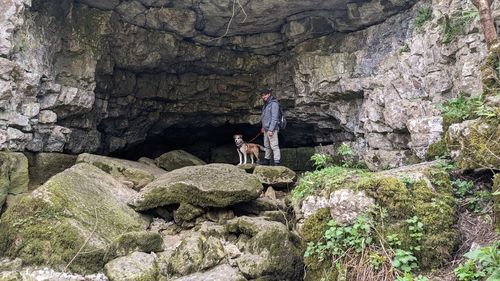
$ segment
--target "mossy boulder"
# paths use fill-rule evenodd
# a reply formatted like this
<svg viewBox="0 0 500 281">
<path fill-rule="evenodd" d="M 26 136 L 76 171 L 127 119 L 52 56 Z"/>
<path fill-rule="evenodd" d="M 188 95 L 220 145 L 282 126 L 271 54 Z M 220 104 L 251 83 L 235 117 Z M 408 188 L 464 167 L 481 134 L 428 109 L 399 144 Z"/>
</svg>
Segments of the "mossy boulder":
<svg viewBox="0 0 500 281">
<path fill-rule="evenodd" d="M 108 277 L 110 281 L 154 281 L 159 279 L 159 270 L 154 255 L 140 252 L 135 252 L 127 256 L 115 259 L 106 264 L 104 268 L 106 276 Z"/>
<path fill-rule="evenodd" d="M 232 165 L 226 164 L 210 164 L 201 166 L 192 166 L 186 167 L 172 171 L 161 176 L 141 190 L 131 204 L 137 210 L 146 210 L 161 206 L 173 204 L 186 203 L 201 207 L 224 207 L 235 204 L 252 200 L 258 197 L 262 190 L 262 186 L 260 182 L 254 175 L 248 174 L 242 170 Z"/>
<path fill-rule="evenodd" d="M 296 173 L 290 169 L 284 166 L 258 166 L 254 169 L 253 173 L 261 182 L 262 184 L 269 185 L 275 187 L 286 187 L 291 186 L 294 182 L 296 178 Z"/>
<path fill-rule="evenodd" d="M 121 235 L 116 239 L 112 242 L 107 251 L 106 260 L 121 256 L 125 256 L 134 252 L 143 252 L 147 253 L 154 252 L 158 252 L 162 251 L 163 240 L 161 235 L 155 232 L 145 231 L 136 231 L 134 232 L 129 232 Z"/>
<path fill-rule="evenodd" d="M 232 233 L 245 235 L 251 238 L 245 244 L 246 253 L 242 257 L 237 259 L 240 270 L 250 279 L 262 277 L 268 280 L 301 280 L 303 271 L 302 250 L 299 238 L 288 230 L 284 224 L 274 221 L 270 221 L 257 217 L 249 217 L 243 216 L 228 221 L 226 227 L 228 232 Z M 250 267 L 253 263 L 254 268 Z M 254 257 L 259 255 L 259 258 Z"/>
<path fill-rule="evenodd" d="M 476 119 L 474 120 L 468 120 L 458 124 L 454 124 L 449 127 L 446 138 L 447 147 L 453 160 L 455 160 L 462 169 L 488 168 L 497 169 L 500 165 L 500 141 L 500 123 L 497 119 L 488 121 L 483 119 Z"/>
<path fill-rule="evenodd" d="M 195 156 L 183 150 L 174 150 L 163 154 L 159 157 L 155 159 L 158 166 L 168 171 L 172 171 L 183 167 L 201 165 L 207 164 L 202 160 Z"/>
<path fill-rule="evenodd" d="M 51 177 L 58 173 L 59 173 L 72 166 L 76 163 L 77 156 L 73 155 L 66 154 L 60 153 L 25 153 L 29 163 L 29 170 L 30 186 L 34 186 L 37 187 L 45 182 Z"/>
<path fill-rule="evenodd" d="M 178 224 L 182 224 L 183 222 L 190 221 L 198 217 L 204 213 L 205 213 L 203 209 L 192 205 L 188 203 L 181 203 L 178 209 L 175 210 L 173 215 L 174 219 L 174 221 Z"/>
<path fill-rule="evenodd" d="M 23 197 L 14 205 L 7 209 L 0 222 L 0 252 L 12 258 L 19 257 L 27 264 L 44 265 L 59 268 L 66 266 L 86 240 L 90 237 L 82 251 L 71 264 L 70 270 L 79 273 L 95 272 L 102 269 L 106 246 L 122 234 L 127 232 L 144 230 L 149 225 L 149 220 L 134 211 L 124 203 L 136 192 L 126 187 L 111 176 L 94 166 L 82 162 L 56 175 L 29 195 Z"/>
<path fill-rule="evenodd" d="M 184 238 L 178 247 L 173 252 L 167 262 L 168 263 L 166 267 L 169 275 L 179 275 L 181 276 L 190 274 L 198 271 L 202 271 L 213 267 L 219 263 L 225 256 L 223 245 L 220 240 L 212 236 L 206 236 L 199 233 L 192 233 L 192 234 Z"/>
<path fill-rule="evenodd" d="M 416 253 L 420 267 L 424 270 L 438 268 L 451 259 L 453 251 L 458 240 L 458 232 L 456 228 L 456 206 L 452 194 L 452 189 L 449 175 L 442 167 L 445 162 L 436 161 L 434 162 L 424 163 L 376 173 L 365 174 L 350 178 L 350 183 L 343 186 L 359 191 L 365 191 L 368 196 L 375 199 L 376 204 L 384 212 L 377 212 L 374 219 L 374 227 L 381 236 L 396 235 L 401 241 L 402 249 L 419 246 L 423 249 Z M 307 217 L 301 229 L 301 234 L 306 242 L 325 243 L 324 233 L 328 227 L 327 223 L 331 215 L 326 207 Z M 315 256 L 305 258 L 307 276 L 311 278 L 326 278 L 326 280 L 335 280 L 335 272 L 330 270 Z M 411 237 L 407 220 L 416 217 L 423 223 L 423 235 L 421 240 L 417 241 Z M 336 181 L 337 176 L 333 175 L 331 181 Z"/>
<path fill-rule="evenodd" d="M 29 178 L 28 173 L 28 161 L 26 157 L 21 153 L 13 152 L 0 152 L 0 211 L 3 205 L 4 204 L 8 194 L 16 195 L 28 191 Z"/>
<path fill-rule="evenodd" d="M 138 190 L 158 177 L 166 173 L 164 170 L 150 165 L 133 161 L 85 153 L 78 155 L 77 163 L 85 162 L 95 166 L 119 180 L 123 182 L 131 182 L 134 189 Z"/>
</svg>

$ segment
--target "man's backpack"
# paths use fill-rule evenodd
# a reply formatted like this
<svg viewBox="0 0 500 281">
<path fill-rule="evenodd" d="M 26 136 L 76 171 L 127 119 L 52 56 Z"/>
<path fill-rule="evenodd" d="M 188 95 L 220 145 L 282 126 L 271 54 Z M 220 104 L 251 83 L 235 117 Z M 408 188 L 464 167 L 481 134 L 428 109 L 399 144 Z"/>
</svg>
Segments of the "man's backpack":
<svg viewBox="0 0 500 281">
<path fill-rule="evenodd" d="M 287 121 L 285 116 L 282 110 L 282 108 L 280 104 L 278 102 L 279 108 L 279 113 L 278 126 L 280 130 L 284 130 L 285 129 L 287 125 Z"/>
</svg>

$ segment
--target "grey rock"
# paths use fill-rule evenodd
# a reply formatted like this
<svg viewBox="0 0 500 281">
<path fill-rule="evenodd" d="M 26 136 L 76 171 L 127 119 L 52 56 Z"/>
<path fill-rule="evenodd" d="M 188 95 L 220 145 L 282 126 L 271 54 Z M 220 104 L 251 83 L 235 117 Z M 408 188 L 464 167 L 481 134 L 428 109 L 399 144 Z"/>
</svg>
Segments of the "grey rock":
<svg viewBox="0 0 500 281">
<path fill-rule="evenodd" d="M 144 280 L 157 280 L 158 276 L 158 270 L 156 262 L 154 255 L 140 252 L 135 252 L 125 257 L 121 257 L 111 261 L 105 265 L 105 272 L 108 277 L 110 281 L 121 281 Z"/>
<path fill-rule="evenodd" d="M 144 210 L 151 209 L 156 207 L 179 203 L 188 203 L 202 207 L 224 207 L 242 202 L 249 201 L 257 198 L 262 190 L 262 186 L 258 179 L 254 176 L 246 173 L 233 165 L 221 164 L 210 164 L 202 166 L 191 166 L 178 169 L 165 174 L 160 177 L 146 186 L 130 204 L 138 210 Z"/>
</svg>

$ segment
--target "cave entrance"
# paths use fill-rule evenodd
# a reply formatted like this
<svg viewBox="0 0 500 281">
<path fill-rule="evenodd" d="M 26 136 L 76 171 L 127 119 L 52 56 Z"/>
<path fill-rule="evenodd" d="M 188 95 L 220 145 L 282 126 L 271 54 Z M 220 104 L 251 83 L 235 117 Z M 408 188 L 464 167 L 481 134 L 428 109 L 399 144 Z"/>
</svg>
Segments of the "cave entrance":
<svg viewBox="0 0 500 281">
<path fill-rule="evenodd" d="M 239 160 L 234 143 L 233 138 L 233 134 L 242 134 L 245 140 L 249 141 L 255 138 L 252 142 L 263 145 L 263 138 L 261 134 L 256 138 L 260 129 L 260 125 L 242 124 L 228 124 L 220 126 L 184 127 L 176 126 L 172 126 L 163 130 L 160 134 L 148 137 L 145 141 L 110 153 L 110 156 L 133 160 L 137 160 L 141 157 L 155 158 L 166 152 L 173 150 L 180 149 L 184 150 L 192 154 L 209 163 L 225 163 L 236 164 Z M 311 152 L 315 145 L 312 133 L 314 129 L 311 125 L 304 125 L 290 124 L 286 129 L 279 133 L 280 147 L 287 154 L 296 154 L 296 150 L 303 150 L 308 147 Z M 284 157 L 293 158 L 289 155 Z"/>
</svg>

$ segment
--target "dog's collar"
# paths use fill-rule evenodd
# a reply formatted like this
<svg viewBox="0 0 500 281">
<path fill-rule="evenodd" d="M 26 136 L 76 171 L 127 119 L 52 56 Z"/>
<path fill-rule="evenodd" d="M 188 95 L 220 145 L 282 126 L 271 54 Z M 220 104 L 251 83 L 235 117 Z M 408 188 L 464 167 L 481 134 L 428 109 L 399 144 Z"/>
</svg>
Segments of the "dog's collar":
<svg viewBox="0 0 500 281">
<path fill-rule="evenodd" d="M 239 144 L 237 144 L 235 145 L 239 148 L 243 146 L 245 144 L 243 143 Z"/>
</svg>

